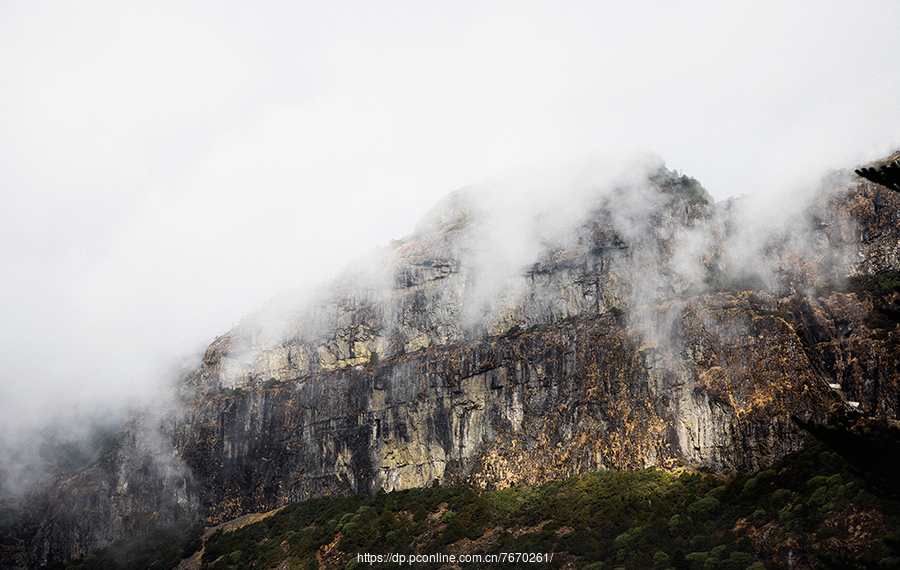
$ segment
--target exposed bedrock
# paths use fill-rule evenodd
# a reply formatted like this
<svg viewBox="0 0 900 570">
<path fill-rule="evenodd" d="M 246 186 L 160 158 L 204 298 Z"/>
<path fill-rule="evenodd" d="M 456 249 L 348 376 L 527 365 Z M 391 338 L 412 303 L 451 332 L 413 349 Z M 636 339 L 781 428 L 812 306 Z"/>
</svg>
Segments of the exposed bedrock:
<svg viewBox="0 0 900 570">
<path fill-rule="evenodd" d="M 640 188 L 600 191 L 562 232 L 545 228 L 504 241 L 502 218 L 481 212 L 468 192 L 455 193 L 423 222 L 416 234 L 372 256 L 370 262 L 285 310 L 282 298 L 211 343 L 197 369 L 175 389 L 185 404 L 161 414 L 149 433 L 128 432 L 99 464 L 58 485 L 30 550 L 32 563 L 72 558 L 124 536 L 183 520 L 213 523 L 316 496 L 461 482 L 487 487 L 540 483 L 595 469 L 686 468 L 719 472 L 760 467 L 801 446 L 804 435 L 790 417 L 821 421 L 840 411 L 897 418 L 900 386 L 896 325 L 873 324 L 872 315 L 897 315 L 900 293 L 857 294 L 840 285 L 851 275 L 882 275 L 900 269 L 900 195 L 861 180 L 820 191 L 788 218 L 788 227 L 762 232 L 741 214 L 740 203 L 712 204 L 698 182 L 660 168 Z"/>
</svg>

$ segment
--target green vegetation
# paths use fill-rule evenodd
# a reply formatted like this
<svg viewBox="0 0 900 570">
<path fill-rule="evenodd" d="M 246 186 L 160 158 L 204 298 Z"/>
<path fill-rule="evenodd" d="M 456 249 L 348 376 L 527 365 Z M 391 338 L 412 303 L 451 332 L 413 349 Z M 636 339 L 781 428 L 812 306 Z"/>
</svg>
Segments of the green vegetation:
<svg viewBox="0 0 900 570">
<path fill-rule="evenodd" d="M 99 550 L 84 558 L 75 561 L 67 565 L 55 562 L 43 567 L 48 570 L 168 570 L 178 565 L 183 558 L 190 556 L 201 548 L 203 527 L 199 525 L 189 527 L 185 526 L 177 526 L 155 531 L 147 535 L 117 541 L 109 547 Z"/>
<path fill-rule="evenodd" d="M 812 291 L 813 296 L 817 298 L 828 296 L 836 290 L 833 284 L 829 283 L 821 283 L 813 286 Z"/>
<path fill-rule="evenodd" d="M 876 167 L 865 167 L 855 170 L 855 173 L 860 176 L 894 191 L 900 192 L 900 163 L 894 162 L 879 165 Z"/>
<path fill-rule="evenodd" d="M 900 428 L 883 421 L 860 420 L 852 431 L 839 423 L 833 423 L 829 425 L 818 425 L 795 420 L 801 426 L 829 448 L 842 456 L 846 462 L 850 471 L 877 495 L 900 501 L 900 480 L 897 476 L 900 471 Z"/>
<path fill-rule="evenodd" d="M 708 205 L 711 201 L 711 197 L 705 188 L 695 179 L 686 175 L 682 175 L 675 171 L 671 171 L 664 167 L 662 167 L 649 177 L 649 181 L 660 188 L 663 192 L 683 197 L 689 204 Z"/>
<path fill-rule="evenodd" d="M 790 317 L 786 313 L 776 310 L 763 308 L 765 301 L 756 294 L 752 292 L 748 297 L 751 308 L 756 314 L 761 315 L 774 316 L 786 320 Z"/>
<path fill-rule="evenodd" d="M 900 293 L 900 271 L 890 271 L 875 275 L 866 275 L 850 277 L 848 280 L 847 289 L 853 292 L 862 298 L 868 295 L 886 295 L 892 293 Z"/>
<path fill-rule="evenodd" d="M 99 426 L 92 429 L 88 436 L 80 440 L 55 437 L 40 445 L 39 454 L 45 465 L 64 476 L 73 476 L 94 466 L 102 460 L 119 442 L 123 433 L 117 429 L 121 426 Z"/>
<path fill-rule="evenodd" d="M 467 226 L 468 226 L 471 221 L 468 214 L 464 214 L 454 223 L 444 228 L 443 232 L 447 233 L 461 230 Z"/>
<path fill-rule="evenodd" d="M 517 324 L 511 327 L 506 331 L 504 336 L 511 337 L 515 337 L 522 333 L 521 327 Z"/>
<path fill-rule="evenodd" d="M 703 280 L 706 291 L 715 293 L 722 292 L 730 292 L 753 291 L 765 290 L 766 286 L 761 276 L 755 273 L 749 273 L 743 272 L 736 274 L 727 273 L 720 268 L 716 260 L 705 266 L 706 274 Z"/>
<path fill-rule="evenodd" d="M 873 330 L 873 339 L 887 341 L 888 348 L 895 348 L 900 342 L 900 336 L 897 331 L 900 320 L 900 272 L 892 271 L 878 275 L 853 277 L 849 279 L 849 289 L 862 299 L 868 298 L 872 303 L 874 309 L 867 318 L 866 323 L 869 328 Z"/>
<path fill-rule="evenodd" d="M 872 331 L 872 338 L 885 341 L 887 349 L 896 348 L 900 343 L 900 295 L 900 271 L 890 271 L 879 274 L 855 276 L 848 278 L 843 284 L 826 284 L 816 285 L 813 289 L 813 294 L 819 298 L 833 292 L 852 292 L 862 301 L 872 302 L 873 310 L 866 318 L 866 324 Z"/>
<path fill-rule="evenodd" d="M 267 380 L 263 383 L 262 388 L 264 390 L 268 390 L 273 388 L 281 382 L 276 378 L 272 377 Z"/>
<path fill-rule="evenodd" d="M 635 472 L 595 472 L 531 489 L 517 486 L 495 491 L 484 491 L 463 486 L 422 488 L 367 496 L 321 498 L 292 504 L 266 518 L 228 533 L 218 529 L 206 539 L 201 567 L 215 570 L 274 568 L 288 560 L 291 568 L 347 567 L 396 568 L 397 564 L 358 563 L 356 554 L 435 554 L 453 552 L 484 555 L 517 552 L 554 554 L 550 563 L 498 563 L 462 564 L 462 568 L 561 568 L 570 560 L 580 569 L 758 570 L 783 567 L 788 548 L 797 562 L 835 568 L 889 568 L 900 564 L 897 536 L 900 526 L 896 473 L 900 430 L 871 421 L 855 431 L 838 424 L 828 427 L 803 424 L 826 442 L 809 437 L 805 448 L 754 474 L 739 473 L 727 478 L 684 472 L 676 475 L 651 468 Z M 154 536 L 147 542 L 121 542 L 67 566 L 71 569 L 173 568 L 173 553 L 189 554 L 199 546 L 196 529 Z M 121 554 L 141 555 L 140 563 Z M 889 453 L 894 463 L 878 461 Z M 439 564 L 417 564 L 423 568 L 438 568 Z M 157 558 L 146 555 L 156 547 Z"/>
<path fill-rule="evenodd" d="M 39 531 L 39 522 L 33 518 L 29 520 L 0 502 L 0 553 L 14 551 L 18 548 L 20 544 L 29 544 Z"/>
</svg>

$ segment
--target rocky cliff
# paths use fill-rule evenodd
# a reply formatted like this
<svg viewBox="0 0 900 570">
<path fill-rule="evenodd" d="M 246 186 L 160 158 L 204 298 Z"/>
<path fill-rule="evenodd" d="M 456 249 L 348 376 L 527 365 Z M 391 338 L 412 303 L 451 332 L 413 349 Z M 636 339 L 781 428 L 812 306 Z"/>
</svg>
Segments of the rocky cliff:
<svg viewBox="0 0 900 570">
<path fill-rule="evenodd" d="M 834 412 L 898 417 L 900 377 L 895 316 L 899 295 L 887 281 L 880 287 L 852 290 L 853 276 L 889 276 L 900 267 L 900 195 L 873 183 L 840 178 L 759 223 L 742 199 L 714 205 L 698 182 L 652 163 L 635 176 L 621 177 L 514 212 L 482 200 L 483 187 L 454 192 L 423 221 L 415 234 L 378 252 L 318 293 L 276 300 L 209 345 L 199 368 L 175 389 L 184 404 L 164 413 L 152 435 L 128 437 L 98 465 L 65 482 L 50 501 L 30 550 L 31 565 L 81 555 L 119 535 L 141 532 L 176 519 L 216 522 L 319 495 L 464 482 L 486 487 L 537 483 L 595 469 L 688 468 L 722 472 L 760 467 L 801 446 L 803 436 L 790 417 L 823 421 Z"/>
</svg>

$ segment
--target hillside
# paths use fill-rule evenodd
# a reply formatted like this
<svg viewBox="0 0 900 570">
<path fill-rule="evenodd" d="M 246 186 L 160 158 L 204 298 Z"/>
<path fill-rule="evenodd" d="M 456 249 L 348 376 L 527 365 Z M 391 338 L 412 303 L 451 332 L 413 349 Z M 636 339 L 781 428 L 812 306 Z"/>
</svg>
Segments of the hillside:
<svg viewBox="0 0 900 570">
<path fill-rule="evenodd" d="M 678 469 L 724 476 L 757 471 L 800 449 L 806 435 L 793 419 L 822 423 L 843 413 L 897 419 L 900 390 L 900 330 L 900 195 L 869 181 L 834 175 L 817 190 L 763 211 L 749 198 L 714 204 L 700 183 L 651 159 L 621 175 L 581 174 L 537 198 L 526 180 L 509 187 L 476 187 L 453 192 L 423 220 L 415 234 L 374 252 L 316 293 L 280 297 L 213 341 L 198 366 L 172 389 L 179 402 L 166 410 L 136 417 L 93 462 L 65 475 L 27 510 L 33 533 L 10 545 L 20 565 L 31 567 L 82 557 L 121 538 L 131 538 L 178 523 L 212 525 L 308 499 L 406 490 L 438 484 L 494 491 L 564 481 L 598 471 L 642 472 L 655 481 Z"/>
<path fill-rule="evenodd" d="M 140 541 L 123 541 L 69 565 L 49 566 L 57 570 L 116 570 L 175 567 L 183 555 L 199 567 L 223 570 L 237 568 L 395 568 L 415 559 L 417 568 L 603 568 L 736 570 L 774 568 L 890 568 L 900 564 L 900 487 L 894 477 L 885 486 L 871 467 L 885 458 L 849 463 L 843 458 L 856 446 L 883 453 L 900 452 L 900 428 L 857 419 L 852 430 L 838 424 L 825 430 L 834 449 L 810 436 L 802 449 L 753 474 L 739 473 L 727 478 L 682 471 L 670 473 L 654 469 L 592 472 L 532 488 L 518 485 L 499 491 L 481 491 L 470 486 L 432 487 L 372 495 L 313 499 L 213 529 L 154 535 Z M 887 461 L 896 473 L 896 459 Z"/>
</svg>

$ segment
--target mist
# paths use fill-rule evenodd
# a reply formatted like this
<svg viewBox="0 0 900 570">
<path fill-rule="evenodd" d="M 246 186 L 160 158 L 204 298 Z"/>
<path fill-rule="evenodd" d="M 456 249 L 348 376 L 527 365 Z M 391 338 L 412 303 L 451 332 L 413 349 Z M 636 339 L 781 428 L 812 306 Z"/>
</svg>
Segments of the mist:
<svg viewBox="0 0 900 570">
<path fill-rule="evenodd" d="M 354 260 L 413 231 L 421 216 L 452 190 L 538 167 L 543 178 L 503 186 L 493 195 L 502 203 L 508 191 L 527 198 L 528 214 L 559 220 L 582 211 L 577 192 L 553 208 L 544 208 L 546 195 L 528 188 L 555 186 L 552 164 L 600 156 L 635 156 L 650 150 L 670 166 L 699 180 L 717 201 L 746 194 L 784 199 L 813 184 L 825 169 L 859 165 L 900 147 L 900 77 L 890 71 L 900 64 L 900 7 L 892 1 L 826 5 L 805 1 L 756 3 L 738 8 L 705 1 L 684 6 L 657 1 L 617 7 L 593 3 L 465 2 L 439 7 L 396 1 L 370 8 L 344 1 L 321 6 L 281 4 L 250 8 L 239 3 L 169 2 L 4 3 L 0 8 L 0 380 L 0 463 L 12 463 L 42 427 L 87 425 L 95 417 L 117 419 L 132 409 L 160 402 L 160 395 L 212 340 L 279 293 L 323 284 Z M 536 235 L 532 243 L 507 239 L 508 272 L 531 260 L 540 243 L 560 236 Z"/>
</svg>

